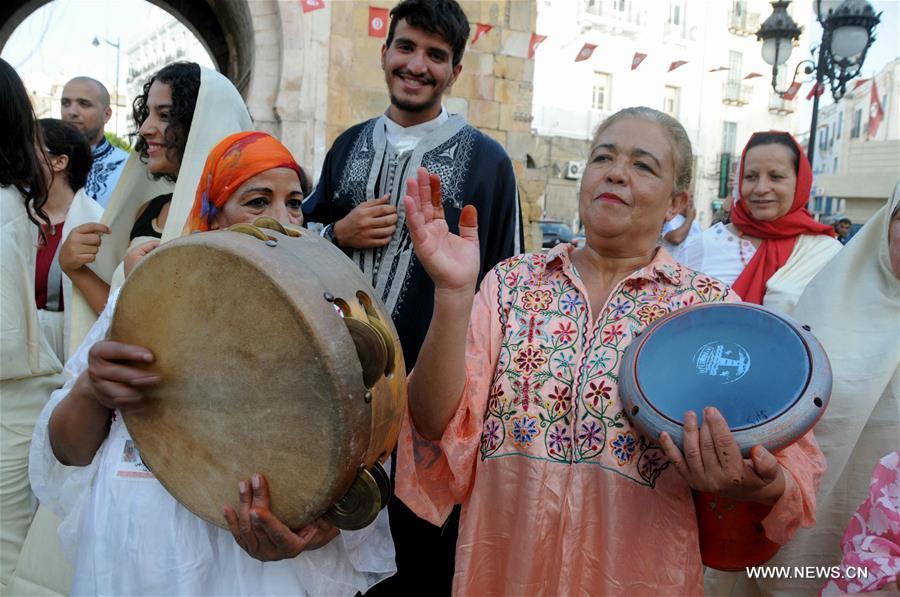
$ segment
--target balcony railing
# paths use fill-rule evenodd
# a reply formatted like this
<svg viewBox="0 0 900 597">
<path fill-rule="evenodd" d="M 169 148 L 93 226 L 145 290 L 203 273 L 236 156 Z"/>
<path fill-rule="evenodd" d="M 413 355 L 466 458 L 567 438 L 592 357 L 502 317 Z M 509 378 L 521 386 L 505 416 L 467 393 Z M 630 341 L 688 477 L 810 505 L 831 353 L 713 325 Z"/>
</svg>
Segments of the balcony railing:
<svg viewBox="0 0 900 597">
<path fill-rule="evenodd" d="M 728 31 L 736 35 L 743 36 L 754 35 L 760 26 L 761 17 L 759 13 L 749 12 L 738 13 L 734 12 L 729 12 L 729 22 Z"/>
<path fill-rule="evenodd" d="M 770 94 L 769 99 L 769 111 L 776 114 L 783 115 L 792 114 L 795 110 L 795 100 L 787 100 L 773 94 Z"/>
<path fill-rule="evenodd" d="M 724 104 L 729 105 L 742 106 L 747 104 L 751 101 L 753 86 L 748 84 L 744 84 L 739 81 L 726 81 L 723 85 L 723 93 L 722 100 Z"/>
</svg>

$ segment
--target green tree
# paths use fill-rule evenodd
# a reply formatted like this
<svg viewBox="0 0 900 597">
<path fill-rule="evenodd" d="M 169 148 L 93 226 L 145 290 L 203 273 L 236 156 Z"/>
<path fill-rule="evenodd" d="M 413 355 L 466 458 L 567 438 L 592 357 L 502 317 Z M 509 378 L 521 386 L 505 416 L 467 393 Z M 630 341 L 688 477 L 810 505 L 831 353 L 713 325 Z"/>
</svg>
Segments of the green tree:
<svg viewBox="0 0 900 597">
<path fill-rule="evenodd" d="M 132 147 L 126 140 L 117 136 L 111 132 L 104 132 L 105 137 L 110 144 L 114 146 L 122 149 L 127 152 L 132 152 Z"/>
</svg>

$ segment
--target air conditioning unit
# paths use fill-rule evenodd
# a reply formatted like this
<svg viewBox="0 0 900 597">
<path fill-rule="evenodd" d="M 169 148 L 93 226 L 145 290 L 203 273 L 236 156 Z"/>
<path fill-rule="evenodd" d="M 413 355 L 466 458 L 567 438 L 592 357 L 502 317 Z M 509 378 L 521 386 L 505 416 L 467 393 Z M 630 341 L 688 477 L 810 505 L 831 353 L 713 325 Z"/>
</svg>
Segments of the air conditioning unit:
<svg viewBox="0 0 900 597">
<path fill-rule="evenodd" d="M 565 178 L 575 180 L 581 178 L 585 167 L 585 162 L 573 161 L 568 161 L 565 171 Z"/>
</svg>

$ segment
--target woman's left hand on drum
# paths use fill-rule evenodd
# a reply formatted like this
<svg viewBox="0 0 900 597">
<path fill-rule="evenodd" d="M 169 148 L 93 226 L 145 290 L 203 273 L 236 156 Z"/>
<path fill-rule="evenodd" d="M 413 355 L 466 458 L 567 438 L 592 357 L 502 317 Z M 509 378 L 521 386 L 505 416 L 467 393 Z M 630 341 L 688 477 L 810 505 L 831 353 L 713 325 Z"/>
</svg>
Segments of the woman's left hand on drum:
<svg viewBox="0 0 900 597">
<path fill-rule="evenodd" d="M 709 407 L 704 410 L 703 425 L 698 428 L 696 413 L 689 411 L 685 414 L 684 425 L 683 454 L 666 432 L 661 433 L 660 442 L 672 465 L 694 490 L 722 495 L 737 500 L 774 504 L 785 490 L 785 474 L 778 460 L 762 446 L 754 446 L 749 459 L 744 459 L 725 419 L 717 409 Z"/>
<path fill-rule="evenodd" d="M 136 365 L 152 363 L 154 358 L 151 351 L 143 347 L 112 341 L 99 341 L 91 347 L 88 357 L 88 368 L 79 381 L 92 398 L 105 407 L 112 410 L 134 408 L 140 406 L 144 391 L 160 382 L 160 376 Z"/>
<path fill-rule="evenodd" d="M 300 553 L 317 549 L 327 544 L 339 534 L 339 530 L 323 519 L 319 519 L 296 530 L 291 530 L 271 512 L 268 484 L 265 476 L 256 473 L 251 480 L 242 481 L 238 487 L 240 499 L 239 512 L 226 505 L 222 510 L 235 541 L 252 557 L 261 561 L 274 561 L 296 557 Z"/>
</svg>

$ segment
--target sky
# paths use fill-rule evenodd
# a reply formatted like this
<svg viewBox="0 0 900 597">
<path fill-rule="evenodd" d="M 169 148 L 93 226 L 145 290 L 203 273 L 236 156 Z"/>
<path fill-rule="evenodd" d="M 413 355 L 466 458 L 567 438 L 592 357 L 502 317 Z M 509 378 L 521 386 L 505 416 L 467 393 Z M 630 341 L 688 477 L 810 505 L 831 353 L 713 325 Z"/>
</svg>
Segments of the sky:
<svg viewBox="0 0 900 597">
<path fill-rule="evenodd" d="M 126 52 L 135 42 L 167 18 L 167 12 L 143 0 L 54 0 L 33 13 L 16 29 L 0 55 L 14 66 L 30 87 L 39 88 L 52 83 L 61 83 L 76 75 L 88 75 L 103 81 L 111 91 L 115 85 L 116 48 L 102 42 L 98 48 L 91 43 L 96 36 L 121 44 L 120 84 L 124 89 L 128 67 Z M 881 23 L 876 30 L 876 41 L 870 49 L 861 76 L 869 77 L 900 54 L 900 0 L 877 0 L 871 3 L 876 11 L 883 12 Z M 812 40 L 821 39 L 821 29 L 815 19 L 803 25 Z M 792 64 L 800 57 L 801 51 L 798 47 L 791 59 Z M 831 102 L 830 93 L 823 96 L 823 106 Z M 804 57 L 810 56 L 808 50 L 802 50 Z M 805 104 L 801 109 L 810 110 Z"/>
</svg>

